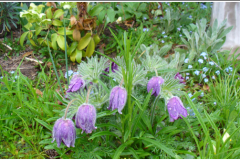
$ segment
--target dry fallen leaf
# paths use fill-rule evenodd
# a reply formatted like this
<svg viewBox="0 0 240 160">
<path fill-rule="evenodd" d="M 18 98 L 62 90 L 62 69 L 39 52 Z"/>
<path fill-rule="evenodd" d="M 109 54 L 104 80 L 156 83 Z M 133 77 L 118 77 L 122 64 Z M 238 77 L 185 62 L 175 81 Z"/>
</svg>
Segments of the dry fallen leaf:
<svg viewBox="0 0 240 160">
<path fill-rule="evenodd" d="M 32 51 L 28 52 L 27 52 L 22 55 L 22 58 L 26 57 L 32 54 L 34 52 Z"/>
<path fill-rule="evenodd" d="M 40 95 L 42 98 L 43 94 L 39 89 L 33 88 L 36 90 L 36 94 Z"/>
</svg>

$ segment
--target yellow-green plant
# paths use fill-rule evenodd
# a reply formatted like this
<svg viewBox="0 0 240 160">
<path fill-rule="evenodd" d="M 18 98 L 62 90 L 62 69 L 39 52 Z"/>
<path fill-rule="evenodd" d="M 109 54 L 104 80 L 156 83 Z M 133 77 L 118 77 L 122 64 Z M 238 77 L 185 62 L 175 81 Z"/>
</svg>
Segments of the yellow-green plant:
<svg viewBox="0 0 240 160">
<path fill-rule="evenodd" d="M 47 2 L 46 5 L 41 4 L 37 6 L 31 2 L 29 9 L 22 12 L 20 14 L 21 17 L 25 17 L 29 22 L 23 27 L 29 30 L 23 33 L 20 39 L 20 43 L 23 47 L 24 40 L 27 35 L 32 46 L 42 45 L 46 46 L 49 45 L 52 49 L 57 50 L 65 50 L 64 30 L 64 26 L 68 25 L 66 28 L 67 44 L 67 53 L 71 61 L 80 63 L 83 56 L 84 57 L 90 57 L 93 53 L 97 44 L 101 41 L 97 34 L 93 34 L 93 32 L 96 27 L 96 18 L 89 17 L 87 13 L 87 2 L 69 2 L 61 3 L 60 5 L 53 2 Z M 73 15 L 73 8 L 77 9 L 77 15 Z M 83 37 L 80 35 L 85 34 Z"/>
</svg>

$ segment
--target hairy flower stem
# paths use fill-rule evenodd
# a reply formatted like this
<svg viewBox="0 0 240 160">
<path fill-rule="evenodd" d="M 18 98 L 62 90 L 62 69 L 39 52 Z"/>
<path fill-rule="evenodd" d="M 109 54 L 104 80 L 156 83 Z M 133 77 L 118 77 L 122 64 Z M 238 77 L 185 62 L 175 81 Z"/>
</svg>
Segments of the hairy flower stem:
<svg viewBox="0 0 240 160">
<path fill-rule="evenodd" d="M 87 104 L 89 99 L 90 93 L 90 91 L 92 87 L 92 84 L 88 89 L 86 100 L 86 102 Z"/>
<path fill-rule="evenodd" d="M 154 68 L 155 70 L 156 76 L 158 76 L 158 72 L 157 72 L 156 68 Z"/>
<path fill-rule="evenodd" d="M 70 101 L 65 111 L 64 119 L 66 120 L 68 110 L 71 104 L 76 100 L 78 99 L 74 99 Z"/>
<path fill-rule="evenodd" d="M 120 87 L 121 87 L 123 82 L 124 82 L 124 79 L 122 79 L 120 83 Z"/>
<path fill-rule="evenodd" d="M 151 108 L 151 114 L 150 119 L 151 125 L 153 125 L 154 117 L 154 115 L 156 104 L 160 96 L 157 96 L 155 99 L 153 104 Z"/>
</svg>

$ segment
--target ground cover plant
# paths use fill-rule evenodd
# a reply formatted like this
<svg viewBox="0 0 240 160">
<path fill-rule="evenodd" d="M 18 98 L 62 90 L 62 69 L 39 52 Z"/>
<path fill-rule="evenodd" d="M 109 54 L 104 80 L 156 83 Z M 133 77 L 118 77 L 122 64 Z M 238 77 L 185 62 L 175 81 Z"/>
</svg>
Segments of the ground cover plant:
<svg viewBox="0 0 240 160">
<path fill-rule="evenodd" d="M 3 50 L 4 61 L 8 61 L 27 47 L 32 49 L 31 58 L 38 62 L 36 68 L 39 68 L 35 78 L 25 76 L 21 71 L 21 66 L 28 55 L 23 56 L 15 70 L 6 71 L 1 65 L 0 82 L 0 139 L 0 158 L 63 158 L 90 159 L 105 158 L 124 159 L 223 159 L 230 158 L 235 159 L 240 157 L 240 147 L 239 138 L 240 131 L 239 78 L 238 48 L 231 56 L 228 50 L 220 50 L 226 39 L 226 35 L 231 31 L 232 27 L 226 28 L 226 20 L 222 22 L 214 21 L 213 26 L 210 26 L 211 7 L 212 3 L 188 2 L 113 2 L 107 3 L 97 2 L 38 2 L 27 5 L 23 3 L 20 15 L 22 35 L 13 42 L 6 38 L 0 43 L 13 47 L 15 51 Z M 15 44 L 17 40 L 24 48 L 18 48 Z M 73 65 L 78 66 L 71 70 Z"/>
</svg>

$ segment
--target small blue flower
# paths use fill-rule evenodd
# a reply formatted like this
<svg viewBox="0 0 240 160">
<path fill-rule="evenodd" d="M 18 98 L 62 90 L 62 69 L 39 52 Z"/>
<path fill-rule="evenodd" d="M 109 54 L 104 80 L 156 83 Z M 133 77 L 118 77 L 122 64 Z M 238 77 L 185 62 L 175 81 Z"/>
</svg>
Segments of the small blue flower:
<svg viewBox="0 0 240 160">
<path fill-rule="evenodd" d="M 152 47 L 152 45 L 149 46 Z"/>
<path fill-rule="evenodd" d="M 193 101 L 197 98 L 193 98 L 192 101 Z"/>
<path fill-rule="evenodd" d="M 192 65 L 188 65 L 188 69 L 191 69 L 192 67 Z"/>
<path fill-rule="evenodd" d="M 184 61 L 184 63 L 188 63 L 189 59 L 190 58 L 186 58 Z"/>
<path fill-rule="evenodd" d="M 207 53 L 205 52 L 203 52 L 199 55 L 204 57 L 207 56 Z"/>
<path fill-rule="evenodd" d="M 144 17 L 144 21 L 145 20 L 148 18 Z"/>
<path fill-rule="evenodd" d="M 117 5 L 118 8 L 120 5 Z"/>
<path fill-rule="evenodd" d="M 212 67 L 214 64 L 214 62 L 210 61 L 209 63 Z"/>
<path fill-rule="evenodd" d="M 192 31 L 189 32 L 192 33 Z"/>
<path fill-rule="evenodd" d="M 205 66 L 203 69 L 204 72 L 207 72 L 208 70 L 207 66 L 206 68 Z"/>
<path fill-rule="evenodd" d="M 18 79 L 19 77 L 20 76 L 15 76 L 15 79 Z"/>
<path fill-rule="evenodd" d="M 163 31 L 162 34 L 165 34 L 165 31 Z"/>
<path fill-rule="evenodd" d="M 172 39 L 171 36 L 170 39 Z"/>
<path fill-rule="evenodd" d="M 148 31 L 150 30 L 147 28 L 143 28 L 143 32 Z"/>
<path fill-rule="evenodd" d="M 212 104 L 216 105 L 218 103 L 215 102 Z"/>
<path fill-rule="evenodd" d="M 203 97 L 204 96 L 204 92 L 202 92 L 200 96 Z"/>
<path fill-rule="evenodd" d="M 191 98 L 193 95 L 190 93 L 187 95 Z"/>
<path fill-rule="evenodd" d="M 178 28 L 176 29 L 179 31 L 182 29 Z"/>
<path fill-rule="evenodd" d="M 192 15 L 190 15 L 189 18 L 192 18 Z"/>
<path fill-rule="evenodd" d="M 0 79 L 3 79 L 3 76 L 1 76 Z"/>
<path fill-rule="evenodd" d="M 220 73 L 220 71 L 218 70 L 215 72 L 218 76 Z"/>
<path fill-rule="evenodd" d="M 180 28 L 182 27 L 181 25 Z"/>
<path fill-rule="evenodd" d="M 187 76 L 186 79 L 187 80 L 190 78 Z"/>
<path fill-rule="evenodd" d="M 186 73 L 186 75 L 190 75 L 190 73 Z"/>
<path fill-rule="evenodd" d="M 12 74 L 13 74 L 16 72 L 14 71 L 9 72 Z"/>
<path fill-rule="evenodd" d="M 203 59 L 199 59 L 198 61 L 199 63 L 203 63 Z"/>
<path fill-rule="evenodd" d="M 163 37 L 166 38 L 168 36 L 166 35 Z"/>
<path fill-rule="evenodd" d="M 206 76 L 206 74 L 202 74 L 202 77 L 205 78 Z"/>
<path fill-rule="evenodd" d="M 231 73 L 233 70 L 233 68 L 232 67 L 228 67 L 228 68 L 230 71 Z"/>
<path fill-rule="evenodd" d="M 182 37 L 182 34 L 178 35 L 181 37 Z"/>
<path fill-rule="evenodd" d="M 229 68 L 226 68 L 225 71 L 228 72 L 229 72 Z"/>
<path fill-rule="evenodd" d="M 73 73 L 72 69 L 71 71 L 70 69 L 68 72 L 68 77 L 70 77 Z M 67 72 L 65 72 L 65 78 L 67 78 Z"/>
<path fill-rule="evenodd" d="M 215 79 L 215 76 L 212 76 L 212 79 Z"/>
<path fill-rule="evenodd" d="M 161 6 L 162 5 L 158 5 L 158 10 Z"/>
<path fill-rule="evenodd" d="M 164 43 L 166 41 L 163 40 L 160 42 Z"/>
<path fill-rule="evenodd" d="M 205 77 L 204 82 L 207 83 L 208 81 L 207 77 L 206 79 Z"/>
<path fill-rule="evenodd" d="M 194 70 L 194 74 L 199 75 L 200 71 L 196 70 L 195 72 Z"/>
<path fill-rule="evenodd" d="M 113 80 L 114 81 L 116 82 L 116 79 L 114 77 Z"/>
<path fill-rule="evenodd" d="M 184 2 L 181 3 L 184 4 Z"/>
</svg>

